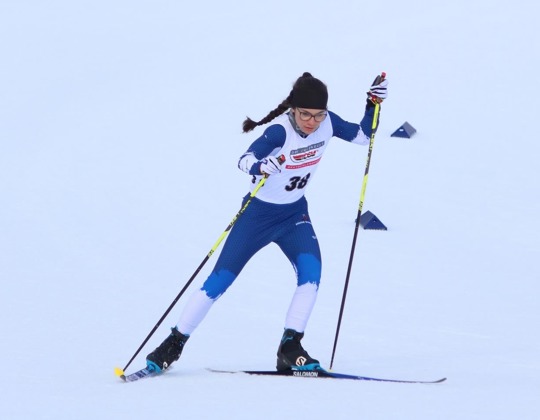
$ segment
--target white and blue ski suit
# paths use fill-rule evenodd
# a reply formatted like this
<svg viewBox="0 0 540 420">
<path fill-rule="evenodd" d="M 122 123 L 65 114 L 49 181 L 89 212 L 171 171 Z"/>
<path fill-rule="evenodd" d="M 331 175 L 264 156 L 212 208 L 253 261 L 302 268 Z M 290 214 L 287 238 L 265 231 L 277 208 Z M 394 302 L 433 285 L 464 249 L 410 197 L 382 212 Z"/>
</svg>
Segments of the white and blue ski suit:
<svg viewBox="0 0 540 420">
<path fill-rule="evenodd" d="M 213 303 L 227 290 L 253 255 L 272 242 L 278 245 L 291 263 L 296 273 L 297 287 L 287 314 L 284 327 L 303 333 L 315 302 L 321 277 L 321 256 L 318 241 L 309 217 L 308 205 L 304 195 L 306 189 L 312 181 L 330 139 L 336 137 L 352 143 L 368 145 L 371 134 L 374 109 L 368 107 L 360 125 L 346 121 L 330 111 L 317 130 L 309 135 L 305 135 L 297 128 L 292 113 L 283 114 L 275 119 L 239 159 L 238 167 L 252 176 L 251 190 L 256 187 L 262 176 L 260 171 L 261 159 L 270 156 L 286 156 L 280 173 L 271 175 L 232 228 L 213 270 L 200 289 L 191 296 L 177 325 L 178 331 L 189 336 L 206 315 Z M 248 193 L 243 202 L 250 197 Z"/>
</svg>

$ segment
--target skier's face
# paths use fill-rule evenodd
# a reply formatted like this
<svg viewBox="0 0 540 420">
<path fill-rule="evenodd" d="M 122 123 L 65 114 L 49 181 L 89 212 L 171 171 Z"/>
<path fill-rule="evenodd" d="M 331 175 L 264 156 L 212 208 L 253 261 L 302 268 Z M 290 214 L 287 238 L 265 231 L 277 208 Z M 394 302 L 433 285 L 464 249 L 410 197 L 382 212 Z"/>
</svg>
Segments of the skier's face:
<svg viewBox="0 0 540 420">
<path fill-rule="evenodd" d="M 298 108 L 298 107 L 294 109 L 295 122 L 298 126 L 302 132 L 309 135 L 318 129 L 321 123 L 327 116 L 327 111 L 323 109 L 314 109 Z"/>
</svg>

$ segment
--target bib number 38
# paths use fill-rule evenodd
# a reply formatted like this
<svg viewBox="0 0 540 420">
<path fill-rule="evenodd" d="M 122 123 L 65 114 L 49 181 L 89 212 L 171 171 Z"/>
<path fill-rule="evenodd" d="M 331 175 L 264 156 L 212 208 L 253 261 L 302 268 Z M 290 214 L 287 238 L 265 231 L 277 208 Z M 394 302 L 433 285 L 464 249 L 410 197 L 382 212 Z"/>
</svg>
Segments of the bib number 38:
<svg viewBox="0 0 540 420">
<path fill-rule="evenodd" d="M 305 187 L 310 177 L 310 173 L 309 173 L 303 177 L 302 177 L 297 176 L 290 178 L 290 184 L 286 186 L 285 185 L 285 190 L 290 191 L 292 191 L 296 189 L 301 189 Z"/>
</svg>

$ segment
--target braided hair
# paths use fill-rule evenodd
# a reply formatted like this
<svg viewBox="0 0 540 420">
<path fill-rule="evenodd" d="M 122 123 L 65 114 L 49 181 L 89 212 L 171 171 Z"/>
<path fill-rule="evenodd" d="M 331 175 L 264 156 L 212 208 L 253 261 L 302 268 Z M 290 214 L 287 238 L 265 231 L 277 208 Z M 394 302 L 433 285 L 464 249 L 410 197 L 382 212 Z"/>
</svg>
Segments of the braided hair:
<svg viewBox="0 0 540 420">
<path fill-rule="evenodd" d="M 266 117 L 256 122 L 247 116 L 243 123 L 243 133 L 251 132 L 255 127 L 266 124 L 287 111 L 290 107 L 301 107 L 317 109 L 326 109 L 328 94 L 326 85 L 318 79 L 314 78 L 309 72 L 304 72 L 295 82 L 292 89 L 287 98 L 282 101 L 276 108 L 268 113 Z"/>
</svg>

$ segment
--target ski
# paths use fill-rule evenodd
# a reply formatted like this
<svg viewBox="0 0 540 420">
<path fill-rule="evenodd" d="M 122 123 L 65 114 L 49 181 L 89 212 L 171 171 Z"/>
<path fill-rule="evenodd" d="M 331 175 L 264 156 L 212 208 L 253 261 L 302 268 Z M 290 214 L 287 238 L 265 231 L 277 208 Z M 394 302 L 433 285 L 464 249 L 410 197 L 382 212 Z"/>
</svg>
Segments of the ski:
<svg viewBox="0 0 540 420">
<path fill-rule="evenodd" d="M 117 376 L 125 382 L 133 382 L 141 379 L 158 375 L 159 373 L 152 369 L 149 369 L 147 365 L 147 367 L 141 369 L 131 374 L 127 375 L 119 368 L 115 368 L 115 372 Z"/>
<path fill-rule="evenodd" d="M 306 377 L 309 378 L 326 378 L 352 380 L 371 381 L 381 382 L 400 383 L 434 384 L 444 382 L 447 378 L 443 378 L 436 380 L 411 380 L 391 379 L 371 377 L 347 374 L 333 372 L 325 370 L 296 370 L 274 371 L 237 370 L 225 370 L 207 369 L 212 372 L 223 373 L 228 373 L 232 374 L 237 373 L 242 373 L 250 375 L 281 376 Z"/>
<path fill-rule="evenodd" d="M 444 382 L 447 378 L 443 378 L 436 380 L 411 380 L 393 379 L 372 377 L 339 373 L 325 370 L 294 370 L 276 371 L 254 370 L 218 370 L 209 368 L 208 370 L 212 372 L 233 374 L 240 373 L 251 375 L 276 376 L 280 376 L 284 377 L 288 376 L 310 378 L 324 378 L 368 381 L 396 383 L 436 384 Z M 161 373 L 146 367 L 127 375 L 119 368 L 115 369 L 116 374 L 125 382 L 132 382 L 149 377 L 157 376 Z"/>
</svg>

